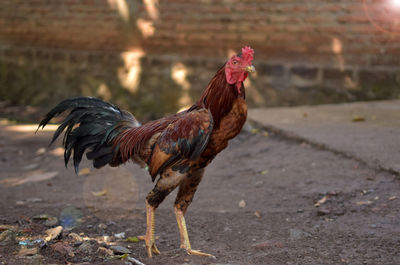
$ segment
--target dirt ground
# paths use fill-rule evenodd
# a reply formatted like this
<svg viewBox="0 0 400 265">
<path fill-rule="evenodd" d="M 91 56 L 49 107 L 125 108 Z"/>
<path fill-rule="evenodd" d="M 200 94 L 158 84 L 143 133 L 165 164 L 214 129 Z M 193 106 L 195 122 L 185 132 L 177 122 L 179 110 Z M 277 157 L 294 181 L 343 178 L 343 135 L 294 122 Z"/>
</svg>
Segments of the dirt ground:
<svg viewBox="0 0 400 265">
<path fill-rule="evenodd" d="M 179 234 L 173 211 L 175 193 L 171 194 L 156 212 L 156 226 L 157 244 L 162 254 L 151 259 L 147 258 L 143 242 L 127 242 L 126 238 L 141 235 L 145 230 L 145 197 L 154 184 L 144 170 L 130 163 L 117 169 L 106 168 L 99 170 L 91 169 L 89 162 L 82 165 L 83 171 L 79 176 L 74 174 L 72 166 L 65 169 L 59 142 L 45 151 L 51 137 L 52 132 L 40 132 L 35 135 L 33 131 L 20 132 L 1 126 L 0 134 L 0 264 L 135 264 L 127 256 L 114 254 L 110 249 L 113 245 L 124 247 L 130 251 L 129 255 L 147 265 L 158 264 L 233 264 L 400 264 L 400 182 L 398 177 L 385 172 L 378 172 L 354 160 L 312 146 L 255 130 L 242 132 L 210 165 L 187 214 L 187 221 L 192 247 L 215 255 L 217 259 L 189 256 L 179 248 Z M 27 253 L 23 242 L 46 238 L 45 231 L 61 224 L 65 227 L 63 233 L 43 246 L 28 246 L 34 253 Z"/>
</svg>

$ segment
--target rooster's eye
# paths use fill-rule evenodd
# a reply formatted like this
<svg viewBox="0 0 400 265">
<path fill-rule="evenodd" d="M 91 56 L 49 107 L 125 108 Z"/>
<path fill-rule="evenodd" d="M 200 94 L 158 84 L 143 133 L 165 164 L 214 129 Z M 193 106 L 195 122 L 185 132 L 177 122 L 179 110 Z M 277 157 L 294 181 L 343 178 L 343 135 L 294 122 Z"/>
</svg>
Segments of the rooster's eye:
<svg viewBox="0 0 400 265">
<path fill-rule="evenodd" d="M 238 64 L 238 61 L 237 60 L 233 60 L 233 64 L 236 65 Z"/>
</svg>

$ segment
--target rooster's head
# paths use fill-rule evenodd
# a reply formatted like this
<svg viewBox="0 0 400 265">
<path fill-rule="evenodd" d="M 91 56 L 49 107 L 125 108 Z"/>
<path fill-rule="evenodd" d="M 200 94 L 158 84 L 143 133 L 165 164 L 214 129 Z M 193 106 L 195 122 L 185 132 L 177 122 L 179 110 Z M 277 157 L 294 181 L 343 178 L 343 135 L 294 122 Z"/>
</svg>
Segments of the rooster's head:
<svg viewBox="0 0 400 265">
<path fill-rule="evenodd" d="M 241 53 L 233 56 L 229 59 L 225 66 L 226 81 L 230 84 L 235 84 L 239 94 L 240 90 L 243 81 L 247 78 L 248 74 L 255 72 L 255 67 L 251 64 L 254 57 L 254 50 L 247 46 L 243 47 Z"/>
</svg>

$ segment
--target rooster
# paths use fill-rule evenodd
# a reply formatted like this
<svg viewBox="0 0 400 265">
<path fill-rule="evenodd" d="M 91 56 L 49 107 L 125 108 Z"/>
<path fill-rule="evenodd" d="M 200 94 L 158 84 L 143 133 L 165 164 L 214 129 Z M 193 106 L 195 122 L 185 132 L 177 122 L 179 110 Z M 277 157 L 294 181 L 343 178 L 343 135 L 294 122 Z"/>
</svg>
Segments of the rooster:
<svg viewBox="0 0 400 265">
<path fill-rule="evenodd" d="M 130 112 L 124 111 L 113 105 L 96 98 L 82 97 L 67 99 L 61 102 L 49 112 L 40 123 L 38 128 L 44 128 L 52 118 L 70 109 L 71 111 L 54 133 L 51 143 L 55 141 L 65 129 L 63 144 L 65 149 L 64 158 L 66 167 L 72 154 L 75 172 L 79 171 L 79 165 L 85 151 L 87 159 L 92 160 L 95 168 L 100 168 L 108 164 L 113 167 L 118 166 L 130 160 L 135 162 L 148 169 L 153 182 L 157 179 L 155 186 L 146 197 L 146 219 L 147 223 L 146 234 L 139 239 L 145 240 L 148 257 L 160 253 L 155 243 L 155 211 L 170 192 L 179 187 L 174 208 L 180 234 L 181 248 L 185 249 L 189 255 L 213 256 L 207 253 L 192 249 L 189 239 L 184 216 L 190 203 L 203 176 L 205 167 L 212 161 L 217 154 L 227 147 L 228 141 L 237 135 L 241 130 L 246 120 L 247 114 L 247 108 L 245 100 L 245 89 L 243 83 L 249 73 L 255 72 L 255 68 L 252 64 L 254 52 L 250 47 L 244 47 L 240 53 L 231 57 L 217 72 L 211 80 L 198 101 L 187 110 L 156 120 L 141 125 Z"/>
</svg>

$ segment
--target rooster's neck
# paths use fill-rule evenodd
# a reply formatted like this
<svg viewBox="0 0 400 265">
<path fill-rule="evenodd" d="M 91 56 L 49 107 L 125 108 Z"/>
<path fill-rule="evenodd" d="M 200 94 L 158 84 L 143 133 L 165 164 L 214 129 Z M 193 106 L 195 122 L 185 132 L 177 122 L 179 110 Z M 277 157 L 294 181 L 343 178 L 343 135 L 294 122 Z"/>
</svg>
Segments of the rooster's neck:
<svg viewBox="0 0 400 265">
<path fill-rule="evenodd" d="M 213 117 L 214 123 L 214 128 L 218 128 L 221 121 L 227 114 L 231 111 L 233 104 L 238 97 L 245 97 L 245 91 L 242 83 L 241 89 L 241 93 L 239 94 L 235 86 L 227 83 L 225 72 L 225 64 L 215 75 L 212 79 L 195 105 L 209 109 Z"/>
</svg>

